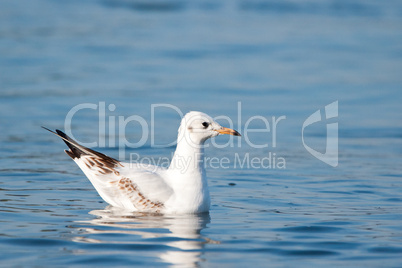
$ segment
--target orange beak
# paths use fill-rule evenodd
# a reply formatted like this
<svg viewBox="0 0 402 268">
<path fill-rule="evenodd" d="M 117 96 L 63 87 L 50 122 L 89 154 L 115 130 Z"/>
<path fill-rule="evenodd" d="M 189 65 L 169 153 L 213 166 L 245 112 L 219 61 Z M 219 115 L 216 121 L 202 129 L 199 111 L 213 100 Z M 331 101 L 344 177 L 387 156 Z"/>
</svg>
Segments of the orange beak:
<svg viewBox="0 0 402 268">
<path fill-rule="evenodd" d="M 227 134 L 237 136 L 241 136 L 241 134 L 235 130 L 229 128 L 223 127 L 222 128 L 218 130 L 214 130 L 216 131 L 220 134 Z"/>
</svg>

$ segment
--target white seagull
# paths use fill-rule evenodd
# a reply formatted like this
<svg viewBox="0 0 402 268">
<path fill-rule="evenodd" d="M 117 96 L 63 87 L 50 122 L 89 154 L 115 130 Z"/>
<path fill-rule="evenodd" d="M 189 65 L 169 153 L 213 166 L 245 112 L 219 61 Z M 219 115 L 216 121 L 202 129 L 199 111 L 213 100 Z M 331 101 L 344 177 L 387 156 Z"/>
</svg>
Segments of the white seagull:
<svg viewBox="0 0 402 268">
<path fill-rule="evenodd" d="M 64 140 L 70 150 L 64 150 L 77 164 L 88 178 L 104 201 L 115 207 L 122 208 L 131 211 L 162 213 L 197 213 L 209 211 L 210 199 L 205 170 L 203 163 L 203 144 L 208 139 L 223 134 L 228 134 L 236 136 L 241 136 L 238 132 L 232 129 L 223 127 L 216 122 L 209 116 L 201 112 L 192 111 L 186 114 L 182 120 L 178 132 L 177 148 L 168 169 L 151 165 L 145 165 L 121 162 L 108 156 L 85 147 L 79 144 L 60 130 L 52 131 L 46 128 L 45 129 L 55 134 Z"/>
</svg>

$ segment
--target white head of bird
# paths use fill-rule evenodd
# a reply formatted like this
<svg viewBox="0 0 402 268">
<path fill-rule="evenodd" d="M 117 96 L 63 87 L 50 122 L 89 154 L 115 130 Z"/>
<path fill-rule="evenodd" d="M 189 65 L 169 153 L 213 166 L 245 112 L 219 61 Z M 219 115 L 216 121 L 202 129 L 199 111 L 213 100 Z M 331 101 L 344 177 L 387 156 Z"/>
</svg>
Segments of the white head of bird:
<svg viewBox="0 0 402 268">
<path fill-rule="evenodd" d="M 229 128 L 224 127 L 214 121 L 211 117 L 204 113 L 196 111 L 191 111 L 184 116 L 181 121 L 180 127 L 178 131 L 178 143 L 185 142 L 193 147 L 198 147 L 204 144 L 207 139 L 217 136 L 221 134 L 227 134 L 237 136 L 242 136 L 237 131 Z"/>
</svg>

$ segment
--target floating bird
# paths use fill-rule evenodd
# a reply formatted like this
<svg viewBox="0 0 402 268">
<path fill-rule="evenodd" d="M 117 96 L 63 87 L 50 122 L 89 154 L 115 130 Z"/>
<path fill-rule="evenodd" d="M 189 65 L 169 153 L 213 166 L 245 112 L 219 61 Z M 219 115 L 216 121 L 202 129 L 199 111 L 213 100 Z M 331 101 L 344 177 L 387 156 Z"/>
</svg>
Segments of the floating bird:
<svg viewBox="0 0 402 268">
<path fill-rule="evenodd" d="M 203 144 L 208 139 L 223 134 L 242 136 L 235 130 L 223 127 L 216 122 L 209 116 L 201 112 L 192 111 L 186 114 L 182 119 L 178 132 L 177 148 L 168 169 L 152 165 L 146 165 L 138 163 L 125 163 L 83 146 L 59 130 L 54 131 L 44 128 L 62 138 L 69 148 L 66 152 L 77 164 L 88 178 L 99 194 L 110 205 L 132 211 L 163 213 L 197 213 L 209 211 L 210 199 L 205 170 L 203 163 Z"/>
</svg>

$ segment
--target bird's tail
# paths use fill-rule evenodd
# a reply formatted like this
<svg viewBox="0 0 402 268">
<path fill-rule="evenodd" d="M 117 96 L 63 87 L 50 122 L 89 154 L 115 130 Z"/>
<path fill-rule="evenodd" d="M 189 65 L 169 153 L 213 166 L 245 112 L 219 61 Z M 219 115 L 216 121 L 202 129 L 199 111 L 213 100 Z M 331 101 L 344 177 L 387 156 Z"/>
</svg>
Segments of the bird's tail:
<svg viewBox="0 0 402 268">
<path fill-rule="evenodd" d="M 66 153 L 73 159 L 78 159 L 82 156 L 88 155 L 97 158 L 99 158 L 111 164 L 117 164 L 120 162 L 119 161 L 115 159 L 98 152 L 83 146 L 78 143 L 63 132 L 59 130 L 56 129 L 56 132 L 53 131 L 47 128 L 42 126 L 42 128 L 60 137 L 66 144 L 69 148 L 69 150 L 65 150 Z"/>
</svg>

